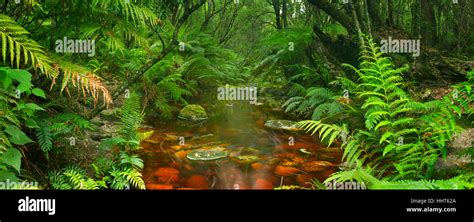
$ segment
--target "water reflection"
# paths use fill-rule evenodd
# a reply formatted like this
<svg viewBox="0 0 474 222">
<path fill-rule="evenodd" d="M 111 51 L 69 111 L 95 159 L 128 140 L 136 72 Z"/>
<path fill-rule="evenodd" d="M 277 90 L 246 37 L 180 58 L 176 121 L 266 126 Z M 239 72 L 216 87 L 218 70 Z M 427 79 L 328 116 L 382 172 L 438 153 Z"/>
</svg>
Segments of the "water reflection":
<svg viewBox="0 0 474 222">
<path fill-rule="evenodd" d="M 206 122 L 192 123 L 181 121 L 156 126 L 155 134 L 141 144 L 144 148 L 142 156 L 145 162 L 144 176 L 148 189 L 270 189 L 282 185 L 295 185 L 308 187 L 311 179 L 323 180 L 336 170 L 336 165 L 340 159 L 341 155 L 338 148 L 325 148 L 315 138 L 299 132 L 274 130 L 267 129 L 264 125 L 266 120 L 278 118 L 270 115 L 260 108 L 245 103 L 234 102 L 219 105 L 214 109 L 210 119 Z M 197 155 L 191 161 L 187 156 L 192 152 L 203 152 L 203 156 Z M 222 156 L 211 156 L 221 151 L 226 153 Z M 198 157 L 205 157 L 202 161 Z M 211 154 L 205 152 L 212 150 Z"/>
</svg>

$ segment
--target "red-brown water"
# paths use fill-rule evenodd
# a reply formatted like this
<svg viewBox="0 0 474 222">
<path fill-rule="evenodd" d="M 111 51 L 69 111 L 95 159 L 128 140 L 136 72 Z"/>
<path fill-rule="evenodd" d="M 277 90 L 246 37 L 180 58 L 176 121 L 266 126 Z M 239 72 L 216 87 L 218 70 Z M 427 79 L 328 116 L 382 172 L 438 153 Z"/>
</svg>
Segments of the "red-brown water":
<svg viewBox="0 0 474 222">
<path fill-rule="evenodd" d="M 336 171 L 341 155 L 339 148 L 327 148 L 319 143 L 317 139 L 302 132 L 270 130 L 264 126 L 265 121 L 275 118 L 270 115 L 257 109 L 233 106 L 227 107 L 208 121 L 194 126 L 185 122 L 175 122 L 156 126 L 155 133 L 142 143 L 143 150 L 142 157 L 145 162 L 145 168 L 143 174 L 148 189 L 271 189 L 283 185 L 293 185 L 311 187 L 311 179 L 322 181 Z M 223 148 L 229 153 L 228 157 L 216 160 L 204 161 L 189 160 L 186 155 L 196 149 L 211 149 L 216 147 Z M 257 161 L 243 162 L 233 158 L 248 152 L 259 157 Z M 313 154 L 300 152 L 303 148 Z"/>
</svg>

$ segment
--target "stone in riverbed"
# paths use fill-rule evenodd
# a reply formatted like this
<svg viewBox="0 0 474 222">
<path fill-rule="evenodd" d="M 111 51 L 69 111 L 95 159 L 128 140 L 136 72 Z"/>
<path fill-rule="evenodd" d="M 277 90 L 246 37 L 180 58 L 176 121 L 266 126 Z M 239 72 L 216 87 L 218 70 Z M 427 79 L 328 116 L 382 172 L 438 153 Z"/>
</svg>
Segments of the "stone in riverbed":
<svg viewBox="0 0 474 222">
<path fill-rule="evenodd" d="M 204 189 L 208 189 L 209 187 L 207 179 L 204 176 L 200 175 L 193 175 L 187 179 L 185 183 L 186 187 L 189 188 Z"/>
<path fill-rule="evenodd" d="M 256 162 L 252 164 L 251 163 L 251 167 L 255 170 L 260 170 L 264 168 L 266 166 L 261 163 L 257 162 Z"/>
<path fill-rule="evenodd" d="M 174 189 L 172 185 L 166 184 L 147 184 L 147 186 L 146 186 L 148 190 L 170 190 Z"/>
<path fill-rule="evenodd" d="M 256 162 L 261 159 L 256 155 L 237 155 L 239 156 L 232 157 L 232 160 L 236 161 L 237 163 L 244 164 L 251 164 Z"/>
<path fill-rule="evenodd" d="M 290 176 L 299 172 L 300 170 L 296 168 L 292 167 L 288 167 L 280 165 L 277 165 L 274 172 L 276 175 L 283 176 Z"/>
<path fill-rule="evenodd" d="M 269 190 L 273 189 L 273 184 L 269 181 L 265 179 L 260 178 L 256 179 L 253 189 L 265 190 Z"/>
<path fill-rule="evenodd" d="M 279 130 L 298 131 L 302 129 L 296 126 L 297 122 L 289 120 L 268 120 L 265 124 L 265 126 L 271 129 L 278 130 Z"/>
<path fill-rule="evenodd" d="M 186 157 L 191 160 L 200 161 L 206 161 L 215 160 L 227 157 L 228 153 L 222 148 L 213 148 L 211 149 L 198 149 L 194 150 L 188 154 L 187 155 Z"/>
<path fill-rule="evenodd" d="M 303 164 L 302 170 L 308 172 L 317 172 L 325 170 L 328 168 L 333 167 L 337 166 L 336 165 L 330 162 L 326 161 L 311 161 Z"/>
<path fill-rule="evenodd" d="M 260 151 L 254 148 L 244 148 L 239 151 L 235 151 L 233 152 L 229 155 L 232 160 L 240 164 L 251 164 L 256 162 L 260 160 L 260 155 L 259 157 Z"/>
<path fill-rule="evenodd" d="M 208 116 L 205 110 L 202 106 L 193 104 L 192 105 L 188 105 L 181 109 L 179 113 L 178 118 L 189 121 L 199 121 L 208 119 Z"/>
<path fill-rule="evenodd" d="M 168 167 L 161 167 L 156 171 L 154 172 L 154 176 L 158 177 L 158 181 L 164 183 L 170 183 L 177 182 L 179 179 L 179 175 L 180 171 L 174 168 Z"/>
</svg>

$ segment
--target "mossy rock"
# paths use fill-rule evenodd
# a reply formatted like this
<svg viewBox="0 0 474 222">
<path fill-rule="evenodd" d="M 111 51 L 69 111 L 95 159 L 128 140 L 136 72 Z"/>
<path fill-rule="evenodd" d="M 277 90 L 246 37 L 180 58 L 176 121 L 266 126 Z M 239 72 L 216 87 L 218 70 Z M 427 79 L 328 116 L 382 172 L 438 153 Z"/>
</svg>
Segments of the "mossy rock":
<svg viewBox="0 0 474 222">
<path fill-rule="evenodd" d="M 265 126 L 271 129 L 278 130 L 299 131 L 302 128 L 297 127 L 297 122 L 289 120 L 268 120 L 265 124 Z"/>
<path fill-rule="evenodd" d="M 207 161 L 221 159 L 227 157 L 228 153 L 222 148 L 214 148 L 212 149 L 200 149 L 194 150 L 186 156 L 188 159 L 196 161 Z"/>
<path fill-rule="evenodd" d="M 256 155 L 237 155 L 239 156 L 231 157 L 231 159 L 238 163 L 243 164 L 251 164 L 256 162 L 260 160 L 260 157 Z"/>
<path fill-rule="evenodd" d="M 251 164 L 260 160 L 262 158 L 259 156 L 260 152 L 260 151 L 254 148 L 250 148 L 246 147 L 248 148 L 244 148 L 239 151 L 232 152 L 230 155 L 230 158 L 234 161 L 240 164 Z"/>
<path fill-rule="evenodd" d="M 179 113 L 178 118 L 185 120 L 192 121 L 199 121 L 208 119 L 208 116 L 205 110 L 202 106 L 193 104 L 194 105 L 188 105 L 181 109 Z"/>
</svg>

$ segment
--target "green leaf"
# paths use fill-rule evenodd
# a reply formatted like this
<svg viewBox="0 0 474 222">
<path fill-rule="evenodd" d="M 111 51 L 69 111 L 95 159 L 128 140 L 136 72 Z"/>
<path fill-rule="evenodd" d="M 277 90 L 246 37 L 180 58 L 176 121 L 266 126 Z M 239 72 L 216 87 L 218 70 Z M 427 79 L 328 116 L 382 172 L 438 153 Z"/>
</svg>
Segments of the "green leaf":
<svg viewBox="0 0 474 222">
<path fill-rule="evenodd" d="M 45 93 L 42 89 L 38 88 L 34 88 L 32 91 L 32 93 L 36 96 L 46 99 L 46 97 Z"/>
<path fill-rule="evenodd" d="M 379 144 L 380 144 L 385 141 L 388 140 L 386 139 L 393 135 L 395 134 L 393 133 L 389 131 L 390 132 L 385 132 L 381 138 L 379 142 Z"/>
<path fill-rule="evenodd" d="M 37 128 L 39 127 L 37 123 L 34 119 L 26 119 L 25 122 L 25 126 L 27 126 L 29 128 Z"/>
<path fill-rule="evenodd" d="M 4 67 L 0 67 L 0 83 L 3 88 L 4 89 L 8 90 L 12 84 L 12 80 L 11 79 L 7 73 L 7 71 Z"/>
<path fill-rule="evenodd" d="M 13 143 L 18 145 L 22 145 L 33 142 L 26 134 L 17 127 L 15 126 L 9 125 L 5 128 L 5 132 L 10 135 L 9 140 Z"/>
<path fill-rule="evenodd" d="M 2 162 L 12 167 L 18 171 L 19 172 L 20 172 L 21 162 L 21 158 L 22 156 L 20 152 L 15 148 L 9 148 L 2 156 L 1 158 Z"/>
<path fill-rule="evenodd" d="M 44 109 L 36 104 L 34 103 L 27 103 L 26 105 L 25 103 L 25 108 L 32 110 L 39 110 L 44 111 Z"/>
<path fill-rule="evenodd" d="M 18 182 L 19 180 L 13 172 L 9 171 L 0 171 L 0 181 L 5 181 L 9 180 L 11 182 Z"/>
<path fill-rule="evenodd" d="M 378 128 L 388 125 L 392 122 L 386 120 L 384 121 L 383 121 L 378 124 L 377 125 L 375 128 L 375 130 L 378 130 Z"/>
<path fill-rule="evenodd" d="M 383 151 L 383 156 L 385 156 L 388 152 L 392 151 L 395 147 L 395 146 L 394 144 L 390 144 L 386 146 Z"/>
<path fill-rule="evenodd" d="M 31 80 L 32 75 L 28 72 L 24 70 L 16 69 L 10 69 L 8 73 L 10 78 L 19 82 L 20 83 L 17 88 L 20 92 L 24 92 L 30 89 L 32 85 Z"/>
</svg>

